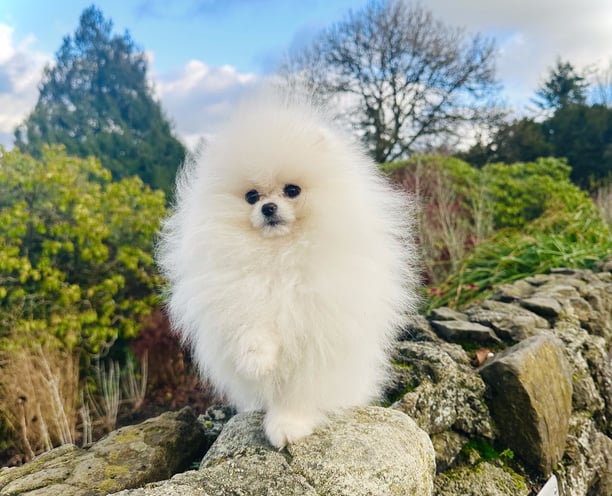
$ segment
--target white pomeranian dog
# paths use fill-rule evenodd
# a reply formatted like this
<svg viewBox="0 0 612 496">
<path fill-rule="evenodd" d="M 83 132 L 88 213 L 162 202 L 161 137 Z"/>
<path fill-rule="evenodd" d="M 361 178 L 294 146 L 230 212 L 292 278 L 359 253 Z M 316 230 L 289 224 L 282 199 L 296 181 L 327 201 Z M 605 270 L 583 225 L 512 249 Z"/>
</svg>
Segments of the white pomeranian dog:
<svg viewBox="0 0 612 496">
<path fill-rule="evenodd" d="M 164 224 L 158 248 L 158 262 L 170 283 L 167 304 L 173 325 L 191 348 L 204 376 L 240 410 L 265 410 L 264 430 L 271 444 L 280 448 L 309 434 L 329 413 L 377 400 L 389 374 L 389 353 L 397 332 L 416 306 L 418 277 L 412 230 L 412 205 L 381 178 L 374 163 L 313 104 L 277 91 L 260 92 L 241 103 L 195 163 L 185 166 L 178 179 L 175 210 Z"/>
</svg>

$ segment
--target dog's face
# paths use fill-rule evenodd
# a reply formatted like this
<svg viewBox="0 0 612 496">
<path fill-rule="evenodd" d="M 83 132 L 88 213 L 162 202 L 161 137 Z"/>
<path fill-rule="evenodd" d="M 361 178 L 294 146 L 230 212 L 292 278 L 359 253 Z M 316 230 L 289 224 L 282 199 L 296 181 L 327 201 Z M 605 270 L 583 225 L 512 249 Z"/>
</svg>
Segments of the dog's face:
<svg viewBox="0 0 612 496">
<path fill-rule="evenodd" d="M 301 185 L 290 183 L 283 183 L 268 187 L 254 187 L 246 191 L 244 195 L 245 202 L 251 206 L 249 218 L 253 227 L 265 237 L 275 237 L 287 235 L 291 232 L 294 224 L 300 218 L 303 202 L 303 194 Z"/>
<path fill-rule="evenodd" d="M 346 170 L 353 161 L 346 152 L 340 140 L 310 112 L 298 106 L 288 108 L 273 106 L 274 112 L 258 105 L 244 108 L 219 131 L 205 152 L 202 173 L 202 201 L 206 203 L 205 216 L 228 235 L 245 233 L 253 243 L 257 238 L 283 244 L 300 234 L 303 239 L 313 240 L 323 230 L 332 230 L 331 225 L 348 222 L 345 218 L 350 207 L 343 207 L 345 191 L 354 189 L 346 187 Z"/>
</svg>

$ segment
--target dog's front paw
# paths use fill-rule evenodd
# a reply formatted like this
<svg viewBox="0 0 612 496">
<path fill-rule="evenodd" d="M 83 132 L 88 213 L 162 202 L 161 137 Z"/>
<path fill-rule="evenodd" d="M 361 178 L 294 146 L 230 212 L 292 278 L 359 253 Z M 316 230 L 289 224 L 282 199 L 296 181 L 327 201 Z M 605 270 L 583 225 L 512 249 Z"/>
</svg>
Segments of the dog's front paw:
<svg viewBox="0 0 612 496">
<path fill-rule="evenodd" d="M 246 377 L 258 379 L 266 376 L 273 372 L 278 362 L 279 348 L 275 343 L 262 340 L 258 342 L 256 341 L 245 343 L 237 360 L 236 366 L 238 373 Z"/>
<path fill-rule="evenodd" d="M 279 411 L 271 411 L 266 414 L 264 421 L 264 427 L 266 436 L 272 445 L 279 449 L 298 440 L 311 434 L 313 431 L 318 421 L 318 417 Z"/>
</svg>

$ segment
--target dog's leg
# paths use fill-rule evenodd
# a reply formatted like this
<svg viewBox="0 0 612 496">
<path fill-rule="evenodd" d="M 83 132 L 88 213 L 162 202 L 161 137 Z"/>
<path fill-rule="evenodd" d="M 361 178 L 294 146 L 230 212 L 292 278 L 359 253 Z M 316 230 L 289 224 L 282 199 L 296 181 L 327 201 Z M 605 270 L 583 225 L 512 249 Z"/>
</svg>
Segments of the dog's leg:
<svg viewBox="0 0 612 496">
<path fill-rule="evenodd" d="M 279 361 L 280 349 L 280 345 L 271 333 L 267 332 L 255 332 L 251 331 L 244 334 L 238 339 L 238 353 L 235 359 L 236 371 L 245 378 L 252 379 L 259 379 L 268 375 L 274 371 Z"/>
<path fill-rule="evenodd" d="M 266 413 L 264 421 L 264 427 L 267 438 L 273 446 L 280 449 L 312 433 L 314 429 L 322 420 L 322 415 L 314 411 L 310 412 L 306 411 L 292 410 L 280 407 L 273 407 Z"/>
</svg>

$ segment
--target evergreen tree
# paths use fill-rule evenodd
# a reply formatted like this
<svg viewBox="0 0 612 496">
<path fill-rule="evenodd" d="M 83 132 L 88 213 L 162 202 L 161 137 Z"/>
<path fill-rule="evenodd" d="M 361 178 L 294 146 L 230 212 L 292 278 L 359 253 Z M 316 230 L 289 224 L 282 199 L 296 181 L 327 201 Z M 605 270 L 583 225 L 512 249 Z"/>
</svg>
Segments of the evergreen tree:
<svg viewBox="0 0 612 496">
<path fill-rule="evenodd" d="M 480 167 L 487 163 L 502 162 L 508 163 L 533 161 L 541 157 L 548 157 L 554 155 L 555 150 L 552 144 L 548 141 L 541 124 L 529 118 L 522 118 L 502 125 L 488 142 L 479 141 L 467 151 L 458 153 L 457 156 L 475 166 Z"/>
<path fill-rule="evenodd" d="M 171 126 L 153 95 L 147 79 L 147 65 L 144 53 L 138 50 L 129 33 L 119 36 L 112 33 L 112 20 L 106 20 L 98 8 L 90 6 L 81 13 L 79 25 L 73 37 L 67 36 L 56 55 L 56 63 L 46 67 L 40 88 L 39 99 L 33 111 L 15 131 L 15 145 L 24 151 L 40 159 L 44 143 L 63 143 L 68 153 L 82 157 L 95 156 L 111 171 L 115 179 L 137 175 L 152 187 L 170 191 L 177 168 L 184 159 L 186 149 L 173 135 Z"/>
<path fill-rule="evenodd" d="M 576 72 L 572 65 L 558 59 L 555 68 L 550 71 L 548 80 L 536 91 L 536 102 L 543 109 L 551 110 L 550 115 L 540 123 L 528 117 L 501 125 L 488 141 L 480 141 L 468 151 L 456 154 L 461 158 L 476 166 L 494 162 L 530 162 L 539 157 L 547 157 L 551 156 L 565 158 L 571 167 L 571 180 L 580 186 L 587 189 L 595 188 L 612 175 L 612 110 L 602 97 L 602 103 L 590 105 L 586 104 L 586 96 L 590 88 L 584 77 Z"/>
<path fill-rule="evenodd" d="M 572 167 L 571 178 L 574 182 L 585 188 L 591 189 L 598 186 L 604 180 L 609 179 L 612 175 L 612 108 L 608 108 L 602 105 L 594 105 L 590 106 L 574 104 L 557 110 L 553 116 L 542 123 L 543 132 L 553 147 L 555 156 L 560 157 L 565 157 Z"/>
<path fill-rule="evenodd" d="M 586 101 L 586 92 L 588 84 L 584 77 L 577 72 L 570 62 L 564 62 L 559 58 L 556 63 L 555 67 L 549 70 L 548 78 L 540 87 L 536 92 L 536 97 L 534 101 L 540 108 L 557 110 L 571 104 L 584 104 Z"/>
</svg>

